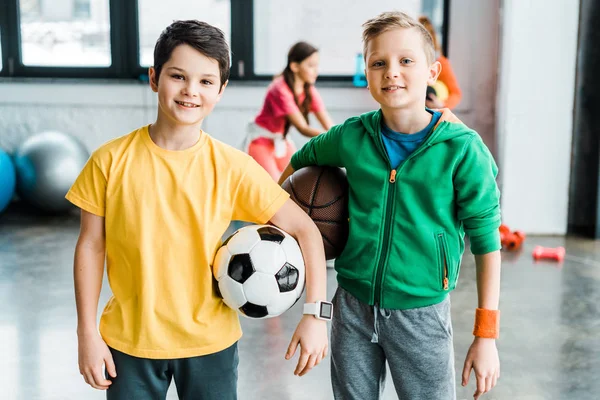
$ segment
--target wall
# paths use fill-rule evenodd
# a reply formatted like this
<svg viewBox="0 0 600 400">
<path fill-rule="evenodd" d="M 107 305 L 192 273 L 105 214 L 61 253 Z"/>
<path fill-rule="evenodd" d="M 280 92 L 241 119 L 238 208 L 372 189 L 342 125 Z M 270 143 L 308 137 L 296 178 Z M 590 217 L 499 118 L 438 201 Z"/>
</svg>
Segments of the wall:
<svg viewBox="0 0 600 400">
<path fill-rule="evenodd" d="M 498 100 L 497 133 L 499 141 L 499 161 L 502 167 L 502 205 L 504 221 L 511 227 L 533 233 L 565 234 L 567 226 L 569 179 L 573 119 L 573 105 L 577 51 L 577 36 L 579 19 L 579 1 L 557 0 L 551 3 L 541 0 L 505 0 L 503 4 L 501 56 Z"/>
</svg>

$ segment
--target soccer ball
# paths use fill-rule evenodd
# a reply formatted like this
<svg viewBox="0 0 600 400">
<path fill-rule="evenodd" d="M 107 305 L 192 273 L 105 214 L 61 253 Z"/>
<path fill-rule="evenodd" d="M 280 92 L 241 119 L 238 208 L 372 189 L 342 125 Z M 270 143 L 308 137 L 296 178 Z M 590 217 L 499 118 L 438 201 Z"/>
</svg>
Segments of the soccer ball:
<svg viewBox="0 0 600 400">
<path fill-rule="evenodd" d="M 274 226 L 262 225 L 254 225 L 240 228 L 226 240 L 216 253 L 213 265 L 213 273 L 217 281 L 220 294 L 227 305 L 246 317 L 255 318 L 269 318 L 278 316 L 293 306 L 303 293 L 305 282 L 305 267 L 300 247 L 293 237 Z"/>
</svg>

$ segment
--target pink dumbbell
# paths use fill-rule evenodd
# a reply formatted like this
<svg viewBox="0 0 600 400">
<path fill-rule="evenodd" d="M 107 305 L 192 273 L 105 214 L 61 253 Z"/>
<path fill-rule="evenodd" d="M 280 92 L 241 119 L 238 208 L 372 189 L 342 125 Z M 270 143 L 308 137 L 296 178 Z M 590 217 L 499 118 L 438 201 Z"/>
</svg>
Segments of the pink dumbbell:
<svg viewBox="0 0 600 400">
<path fill-rule="evenodd" d="M 536 246 L 533 251 L 533 257 L 535 260 L 544 259 L 552 259 L 558 262 L 563 262 L 565 255 L 565 248 L 563 247 L 549 248 L 540 246 Z"/>
</svg>

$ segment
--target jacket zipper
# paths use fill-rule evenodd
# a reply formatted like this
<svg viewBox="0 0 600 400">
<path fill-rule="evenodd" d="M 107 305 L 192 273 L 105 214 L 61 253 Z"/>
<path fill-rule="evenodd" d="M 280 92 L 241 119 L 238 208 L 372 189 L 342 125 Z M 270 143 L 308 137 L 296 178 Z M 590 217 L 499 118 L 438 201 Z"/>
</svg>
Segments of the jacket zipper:
<svg viewBox="0 0 600 400">
<path fill-rule="evenodd" d="M 421 146 L 406 159 L 401 164 L 397 169 L 391 167 L 391 163 L 384 146 L 381 138 L 379 135 L 379 142 L 381 149 L 391 168 L 389 179 L 387 200 L 385 212 L 384 231 L 384 242 L 380 254 L 379 261 L 377 269 L 374 298 L 374 303 L 379 305 L 381 300 L 381 290 L 383 275 L 383 270 L 388 257 L 388 251 L 391 240 L 390 230 L 391 214 L 391 209 L 395 195 L 395 185 L 397 173 L 401 171 L 404 165 L 411 159 L 429 147 L 429 143 L 431 139 L 426 140 Z"/>
<path fill-rule="evenodd" d="M 381 290 L 382 278 L 385 262 L 386 264 L 389 245 L 391 241 L 391 235 L 389 234 L 392 214 L 390 208 L 392 207 L 395 195 L 395 185 L 397 172 L 395 168 L 390 171 L 386 209 L 386 216 L 384 224 L 384 243 L 381 252 L 380 261 L 377 270 L 375 293 L 375 304 L 380 304 Z"/>
<path fill-rule="evenodd" d="M 446 253 L 444 242 L 444 238 L 442 233 L 441 233 L 436 236 L 438 236 L 438 240 L 443 266 L 443 278 L 442 280 L 443 290 L 448 290 L 449 286 L 449 280 Z"/>
</svg>

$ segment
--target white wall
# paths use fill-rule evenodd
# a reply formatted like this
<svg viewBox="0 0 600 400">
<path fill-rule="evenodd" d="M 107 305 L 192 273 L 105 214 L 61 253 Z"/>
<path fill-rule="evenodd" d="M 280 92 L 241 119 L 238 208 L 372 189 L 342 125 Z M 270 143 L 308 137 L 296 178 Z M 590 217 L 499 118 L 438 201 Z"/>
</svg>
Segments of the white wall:
<svg viewBox="0 0 600 400">
<path fill-rule="evenodd" d="M 499 26 L 499 14 L 501 0 L 462 0 L 451 1 L 449 43 L 448 54 L 463 94 L 462 101 L 454 111 L 462 121 L 470 127 L 478 131 L 493 154 L 496 154 L 496 136 L 495 123 L 498 58 Z"/>
<path fill-rule="evenodd" d="M 579 1 L 569 0 L 558 0 L 551 2 L 540 0 L 505 0 L 502 21 L 502 35 L 497 124 L 500 152 L 502 195 L 502 206 L 505 224 L 529 233 L 565 234 L 567 226 L 568 199 L 574 99 L 579 9 Z"/>
<path fill-rule="evenodd" d="M 81 140 L 89 150 L 93 150 L 110 139 L 127 133 L 154 120 L 156 116 L 157 104 L 156 96 L 146 84 L 139 83 L 91 82 L 73 83 L 0 83 L 0 147 L 11 152 L 31 134 L 45 130 L 59 130 L 73 135 Z M 267 82 L 251 86 L 233 83 L 226 91 L 221 101 L 203 124 L 203 129 L 217 138 L 234 146 L 240 144 L 243 139 L 246 125 L 256 114 L 264 96 Z M 347 87 L 321 89 L 321 94 L 334 120 L 340 122 L 350 117 L 376 108 L 376 104 L 366 89 Z M 296 132 L 292 135 L 299 146 L 307 141 Z"/>
</svg>

